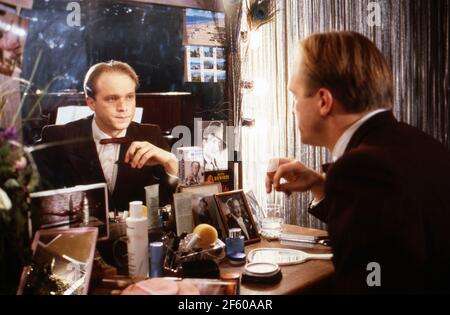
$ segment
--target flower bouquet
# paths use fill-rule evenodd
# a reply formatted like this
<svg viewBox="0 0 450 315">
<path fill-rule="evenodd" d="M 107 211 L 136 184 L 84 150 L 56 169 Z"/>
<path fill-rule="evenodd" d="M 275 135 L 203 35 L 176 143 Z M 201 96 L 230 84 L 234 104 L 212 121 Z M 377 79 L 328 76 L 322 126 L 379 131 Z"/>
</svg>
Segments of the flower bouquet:
<svg viewBox="0 0 450 315">
<path fill-rule="evenodd" d="M 36 189 L 39 182 L 39 174 L 30 154 L 27 151 L 17 140 L 16 132 L 14 127 L 10 127 L 5 130 L 0 130 L 0 294 L 13 294 L 15 292 L 23 266 L 30 263 L 31 259 L 30 238 L 28 227 L 28 219 L 30 212 L 29 193 Z"/>
</svg>

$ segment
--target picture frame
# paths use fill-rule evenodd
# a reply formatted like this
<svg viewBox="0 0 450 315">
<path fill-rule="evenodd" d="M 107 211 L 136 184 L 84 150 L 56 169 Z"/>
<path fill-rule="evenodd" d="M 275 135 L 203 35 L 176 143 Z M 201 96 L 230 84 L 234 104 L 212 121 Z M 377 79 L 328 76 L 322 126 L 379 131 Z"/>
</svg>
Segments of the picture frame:
<svg viewBox="0 0 450 315">
<path fill-rule="evenodd" d="M 34 213 L 29 222 L 33 232 L 38 230 L 63 227 L 67 228 L 90 227 L 98 228 L 98 240 L 107 240 L 109 237 L 109 212 L 108 191 L 106 183 L 96 183 L 98 184 L 82 185 L 73 187 L 35 192 L 30 194 L 31 205 L 35 209 Z"/>
<path fill-rule="evenodd" d="M 254 217 L 257 228 L 260 233 L 261 229 L 261 220 L 266 217 L 267 217 L 266 211 L 264 209 L 259 203 L 253 191 L 251 190 L 250 190 L 245 193 L 249 207 Z"/>
<path fill-rule="evenodd" d="M 98 234 L 98 229 L 94 227 L 83 227 L 79 228 L 62 228 L 41 230 L 36 231 L 32 244 L 33 260 L 33 266 L 24 266 L 17 292 L 18 295 L 39 294 L 44 295 L 48 294 L 65 295 L 87 295 L 88 293 L 93 265 Z M 51 280 L 54 284 L 50 287 L 46 288 L 42 287 L 41 273 L 46 267 L 51 273 Z M 57 282 L 58 284 L 57 288 L 54 287 Z M 46 292 L 50 290 L 53 292 Z"/>
<path fill-rule="evenodd" d="M 219 238 L 223 239 L 226 236 L 225 231 L 217 206 L 214 195 L 222 192 L 222 188 L 220 183 L 212 183 L 208 184 L 203 184 L 199 185 L 182 187 L 180 188 L 181 192 L 192 194 L 191 200 L 193 220 L 194 226 L 204 223 L 208 224 L 216 228 Z"/>
<path fill-rule="evenodd" d="M 221 217 L 225 230 L 227 231 L 231 228 L 240 228 L 244 237 L 246 245 L 260 241 L 259 233 L 252 212 L 250 208 L 245 194 L 243 190 L 237 190 L 229 192 L 216 194 L 214 197 L 216 201 L 219 213 Z"/>
</svg>

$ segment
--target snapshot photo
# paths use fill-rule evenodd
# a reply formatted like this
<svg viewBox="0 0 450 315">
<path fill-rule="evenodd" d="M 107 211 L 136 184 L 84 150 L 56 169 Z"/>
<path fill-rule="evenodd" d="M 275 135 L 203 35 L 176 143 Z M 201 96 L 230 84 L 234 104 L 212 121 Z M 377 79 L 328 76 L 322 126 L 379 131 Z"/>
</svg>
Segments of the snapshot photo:
<svg viewBox="0 0 450 315">
<path fill-rule="evenodd" d="M 193 194 L 192 203 L 192 208 L 194 223 L 195 226 L 201 224 L 209 224 L 217 229 L 219 238 L 226 236 L 223 230 L 223 224 L 221 224 L 221 220 L 215 200 L 214 195 L 200 194 Z"/>
<path fill-rule="evenodd" d="M 193 186 L 181 186 L 179 190 L 183 193 L 192 193 L 192 210 L 194 225 L 197 225 L 203 223 L 209 224 L 215 227 L 218 232 L 220 238 L 225 237 L 224 230 L 214 197 L 214 195 L 222 192 L 222 188 L 220 183 L 210 183 Z"/>
<path fill-rule="evenodd" d="M 225 82 L 226 80 L 226 72 L 224 71 L 218 71 L 217 74 L 217 82 Z"/>
<path fill-rule="evenodd" d="M 191 46 L 189 49 L 189 54 L 191 58 L 200 58 L 200 51 L 201 47 L 197 46 Z"/>
<path fill-rule="evenodd" d="M 209 70 L 213 70 L 214 68 L 214 63 L 210 61 L 204 61 L 204 69 Z"/>
<path fill-rule="evenodd" d="M 214 57 L 214 53 L 215 49 L 214 47 L 203 47 L 203 54 L 205 58 L 212 58 Z"/>
<path fill-rule="evenodd" d="M 215 12 L 188 8 L 185 11 L 184 43 L 186 45 L 211 46 L 223 46 L 225 42 L 225 14 L 222 12 Z"/>
<path fill-rule="evenodd" d="M 217 60 L 217 66 L 216 64 L 217 70 L 220 70 L 225 71 L 226 69 L 226 67 L 225 60 Z"/>
<path fill-rule="evenodd" d="M 204 80 L 202 81 L 207 82 L 214 82 L 214 73 L 204 73 Z"/>
<path fill-rule="evenodd" d="M 182 147 L 177 149 L 177 157 L 179 161 L 179 174 L 181 185 L 185 186 L 189 186 L 201 184 L 204 182 L 204 165 L 202 147 Z"/>
<path fill-rule="evenodd" d="M 225 48 L 221 47 L 217 47 L 216 50 L 216 58 L 219 59 L 223 58 L 224 60 L 225 56 Z"/>
<path fill-rule="evenodd" d="M 191 80 L 189 81 L 196 82 L 202 82 L 202 78 L 201 73 L 200 71 L 191 71 Z"/>
<path fill-rule="evenodd" d="M 193 70 L 199 70 L 201 69 L 201 65 L 199 61 L 191 61 L 190 65 L 190 69 Z"/>
<path fill-rule="evenodd" d="M 202 133 L 202 141 L 203 155 L 205 166 L 205 171 L 228 170 L 228 152 L 226 142 L 226 121 L 201 121 L 201 126 L 197 126 Z"/>
</svg>

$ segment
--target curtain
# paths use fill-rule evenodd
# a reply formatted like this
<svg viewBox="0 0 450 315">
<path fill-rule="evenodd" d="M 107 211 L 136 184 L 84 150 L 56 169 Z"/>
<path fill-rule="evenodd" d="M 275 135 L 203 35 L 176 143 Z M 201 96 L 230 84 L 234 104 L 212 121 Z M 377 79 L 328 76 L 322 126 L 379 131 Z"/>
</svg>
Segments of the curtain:
<svg viewBox="0 0 450 315">
<path fill-rule="evenodd" d="M 393 71 L 395 88 L 394 115 L 400 120 L 419 128 L 450 148 L 449 133 L 449 60 L 450 6 L 447 0 L 390 1 L 350 0 L 277 0 L 278 9 L 275 19 L 254 32 L 245 34 L 241 51 L 241 80 L 254 83 L 252 88 L 243 88 L 240 114 L 244 117 L 254 118 L 256 122 L 253 127 L 242 127 L 241 142 L 243 170 L 243 190 L 252 190 L 263 205 L 268 201 L 276 201 L 283 206 L 286 223 L 316 228 L 326 228 L 321 222 L 308 214 L 307 210 L 311 197 L 309 193 L 298 193 L 287 196 L 282 193 L 276 193 L 268 196 L 265 192 L 264 181 L 268 158 L 285 156 L 298 159 L 310 167 L 319 170 L 321 164 L 331 160 L 330 153 L 324 149 L 301 144 L 292 111 L 293 99 L 287 89 L 288 81 L 294 57 L 298 49 L 298 42 L 309 35 L 316 32 L 347 30 L 361 33 L 373 40 L 385 56 Z M 370 23 L 373 11 L 379 8 L 381 23 L 377 26 Z M 245 8 L 241 20 L 241 30 L 246 31 Z"/>
</svg>

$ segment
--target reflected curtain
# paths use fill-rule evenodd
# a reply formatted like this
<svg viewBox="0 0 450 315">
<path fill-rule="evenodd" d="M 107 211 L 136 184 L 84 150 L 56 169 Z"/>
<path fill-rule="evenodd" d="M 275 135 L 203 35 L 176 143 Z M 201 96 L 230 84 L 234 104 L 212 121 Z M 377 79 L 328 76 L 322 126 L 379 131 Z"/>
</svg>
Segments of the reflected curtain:
<svg viewBox="0 0 450 315">
<path fill-rule="evenodd" d="M 258 200 L 262 203 L 275 200 L 284 206 L 286 222 L 308 227 L 325 228 L 322 223 L 307 213 L 307 209 L 311 198 L 309 193 L 286 195 L 278 193 L 267 196 L 264 187 L 265 172 L 268 159 L 275 156 L 293 157 L 318 170 L 321 164 L 330 160 L 330 154 L 324 149 L 301 144 L 292 111 L 293 99 L 287 89 L 288 80 L 299 41 L 315 32 L 346 30 L 359 32 L 373 40 L 384 55 L 393 70 L 395 89 L 394 115 L 400 120 L 419 128 L 450 148 L 449 135 L 449 33 L 450 4 L 445 0 L 390 1 L 377 1 L 381 15 L 381 26 L 370 26 L 368 22 L 369 15 L 372 11 L 369 6 L 370 0 L 277 0 L 278 10 L 275 20 L 254 32 L 246 34 L 241 54 L 241 77 L 243 81 L 253 82 L 253 88 L 243 89 L 241 106 L 238 110 L 241 116 L 255 118 L 256 122 L 252 128 L 242 127 L 241 144 L 243 167 L 243 189 L 253 190 Z M 240 27 L 245 31 L 245 7 Z"/>
</svg>

